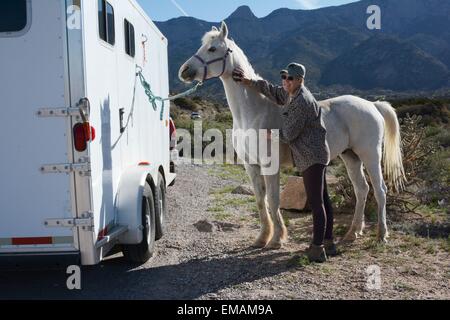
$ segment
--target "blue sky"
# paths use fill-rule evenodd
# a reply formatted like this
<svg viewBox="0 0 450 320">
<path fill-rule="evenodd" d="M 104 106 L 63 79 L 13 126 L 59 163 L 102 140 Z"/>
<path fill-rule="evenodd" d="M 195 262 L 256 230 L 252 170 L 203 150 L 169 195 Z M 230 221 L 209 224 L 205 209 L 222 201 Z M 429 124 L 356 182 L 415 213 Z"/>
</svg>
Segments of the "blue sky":
<svg viewBox="0 0 450 320">
<path fill-rule="evenodd" d="M 338 5 L 358 1 L 356 0 L 138 0 L 152 19 L 156 21 L 165 21 L 172 18 L 184 15 L 191 16 L 204 20 L 212 22 L 218 22 L 228 17 L 235 9 L 241 5 L 248 5 L 257 17 L 262 17 L 266 16 L 276 9 L 280 8 L 303 9 L 308 10 L 328 6 Z"/>
</svg>

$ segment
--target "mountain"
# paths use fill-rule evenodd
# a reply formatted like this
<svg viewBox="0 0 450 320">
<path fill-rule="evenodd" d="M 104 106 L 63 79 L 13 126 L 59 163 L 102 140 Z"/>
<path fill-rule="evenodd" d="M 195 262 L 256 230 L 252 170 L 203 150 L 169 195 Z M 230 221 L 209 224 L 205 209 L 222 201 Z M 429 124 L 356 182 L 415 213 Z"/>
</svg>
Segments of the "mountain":
<svg viewBox="0 0 450 320">
<path fill-rule="evenodd" d="M 313 10 L 294 10 L 281 8 L 262 18 L 257 18 L 248 6 L 241 6 L 226 19 L 230 31 L 230 35 L 244 51 L 259 74 L 270 81 L 279 81 L 279 70 L 292 61 L 304 63 L 308 70 L 307 85 L 318 91 L 345 86 L 345 90 L 356 89 L 371 92 L 375 90 L 390 90 L 396 92 L 410 92 L 416 90 L 436 90 L 450 87 L 450 1 L 434 0 L 365 0 L 344 5 Z M 179 91 L 187 88 L 178 78 L 178 68 L 199 49 L 203 34 L 219 24 L 188 17 L 181 17 L 156 24 L 169 40 L 170 77 L 172 91 Z M 381 10 L 381 30 L 369 30 L 365 24 L 369 16 L 366 11 L 370 5 L 378 5 Z M 224 98 L 220 81 L 213 80 L 202 88 L 202 95 Z"/>
<path fill-rule="evenodd" d="M 408 42 L 389 37 L 375 36 L 365 41 L 356 47 L 342 55 L 327 65 L 322 75 L 322 79 L 320 83 L 324 85 L 331 85 L 337 83 L 344 85 L 349 85 L 357 89 L 368 90 L 375 88 L 388 88 L 397 91 L 422 90 L 432 90 L 446 85 L 448 80 L 449 70 L 442 62 Z"/>
</svg>

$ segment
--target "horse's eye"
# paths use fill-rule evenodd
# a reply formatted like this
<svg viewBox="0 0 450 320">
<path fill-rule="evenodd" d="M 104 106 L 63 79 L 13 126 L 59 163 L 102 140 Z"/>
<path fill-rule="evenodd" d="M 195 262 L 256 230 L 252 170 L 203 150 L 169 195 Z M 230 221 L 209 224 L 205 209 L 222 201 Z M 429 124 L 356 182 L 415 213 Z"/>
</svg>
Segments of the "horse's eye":
<svg viewBox="0 0 450 320">
<path fill-rule="evenodd" d="M 216 47 L 211 47 L 208 51 L 212 53 L 215 52 L 216 52 L 217 48 L 216 50 Z"/>
</svg>

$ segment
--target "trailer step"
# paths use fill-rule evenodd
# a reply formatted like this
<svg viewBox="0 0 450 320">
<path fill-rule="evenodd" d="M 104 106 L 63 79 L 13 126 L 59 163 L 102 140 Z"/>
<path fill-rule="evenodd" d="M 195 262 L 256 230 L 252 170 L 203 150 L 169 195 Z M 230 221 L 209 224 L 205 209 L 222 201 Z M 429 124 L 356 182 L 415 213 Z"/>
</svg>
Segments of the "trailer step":
<svg viewBox="0 0 450 320">
<path fill-rule="evenodd" d="M 108 235 L 105 236 L 95 244 L 96 249 L 98 249 L 118 239 L 119 236 L 128 231 L 128 226 L 116 226 L 110 231 Z"/>
</svg>

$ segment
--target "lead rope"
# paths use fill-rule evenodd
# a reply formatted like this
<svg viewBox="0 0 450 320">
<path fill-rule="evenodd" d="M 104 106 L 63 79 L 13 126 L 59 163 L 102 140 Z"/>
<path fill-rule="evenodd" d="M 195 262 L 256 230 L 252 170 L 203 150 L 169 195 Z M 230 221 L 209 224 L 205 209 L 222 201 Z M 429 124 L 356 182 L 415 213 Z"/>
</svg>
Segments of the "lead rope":
<svg viewBox="0 0 450 320">
<path fill-rule="evenodd" d="M 201 82 L 197 83 L 194 87 L 184 92 L 177 95 L 166 98 L 164 98 L 157 96 L 152 92 L 150 84 L 146 80 L 142 72 L 142 67 L 136 65 L 136 77 L 139 77 L 142 86 L 155 112 L 158 108 L 157 102 L 161 103 L 161 107 L 160 120 L 162 121 L 164 117 L 165 101 L 171 101 L 183 97 L 190 95 L 195 92 L 196 92 L 199 87 L 204 83 Z"/>
</svg>

